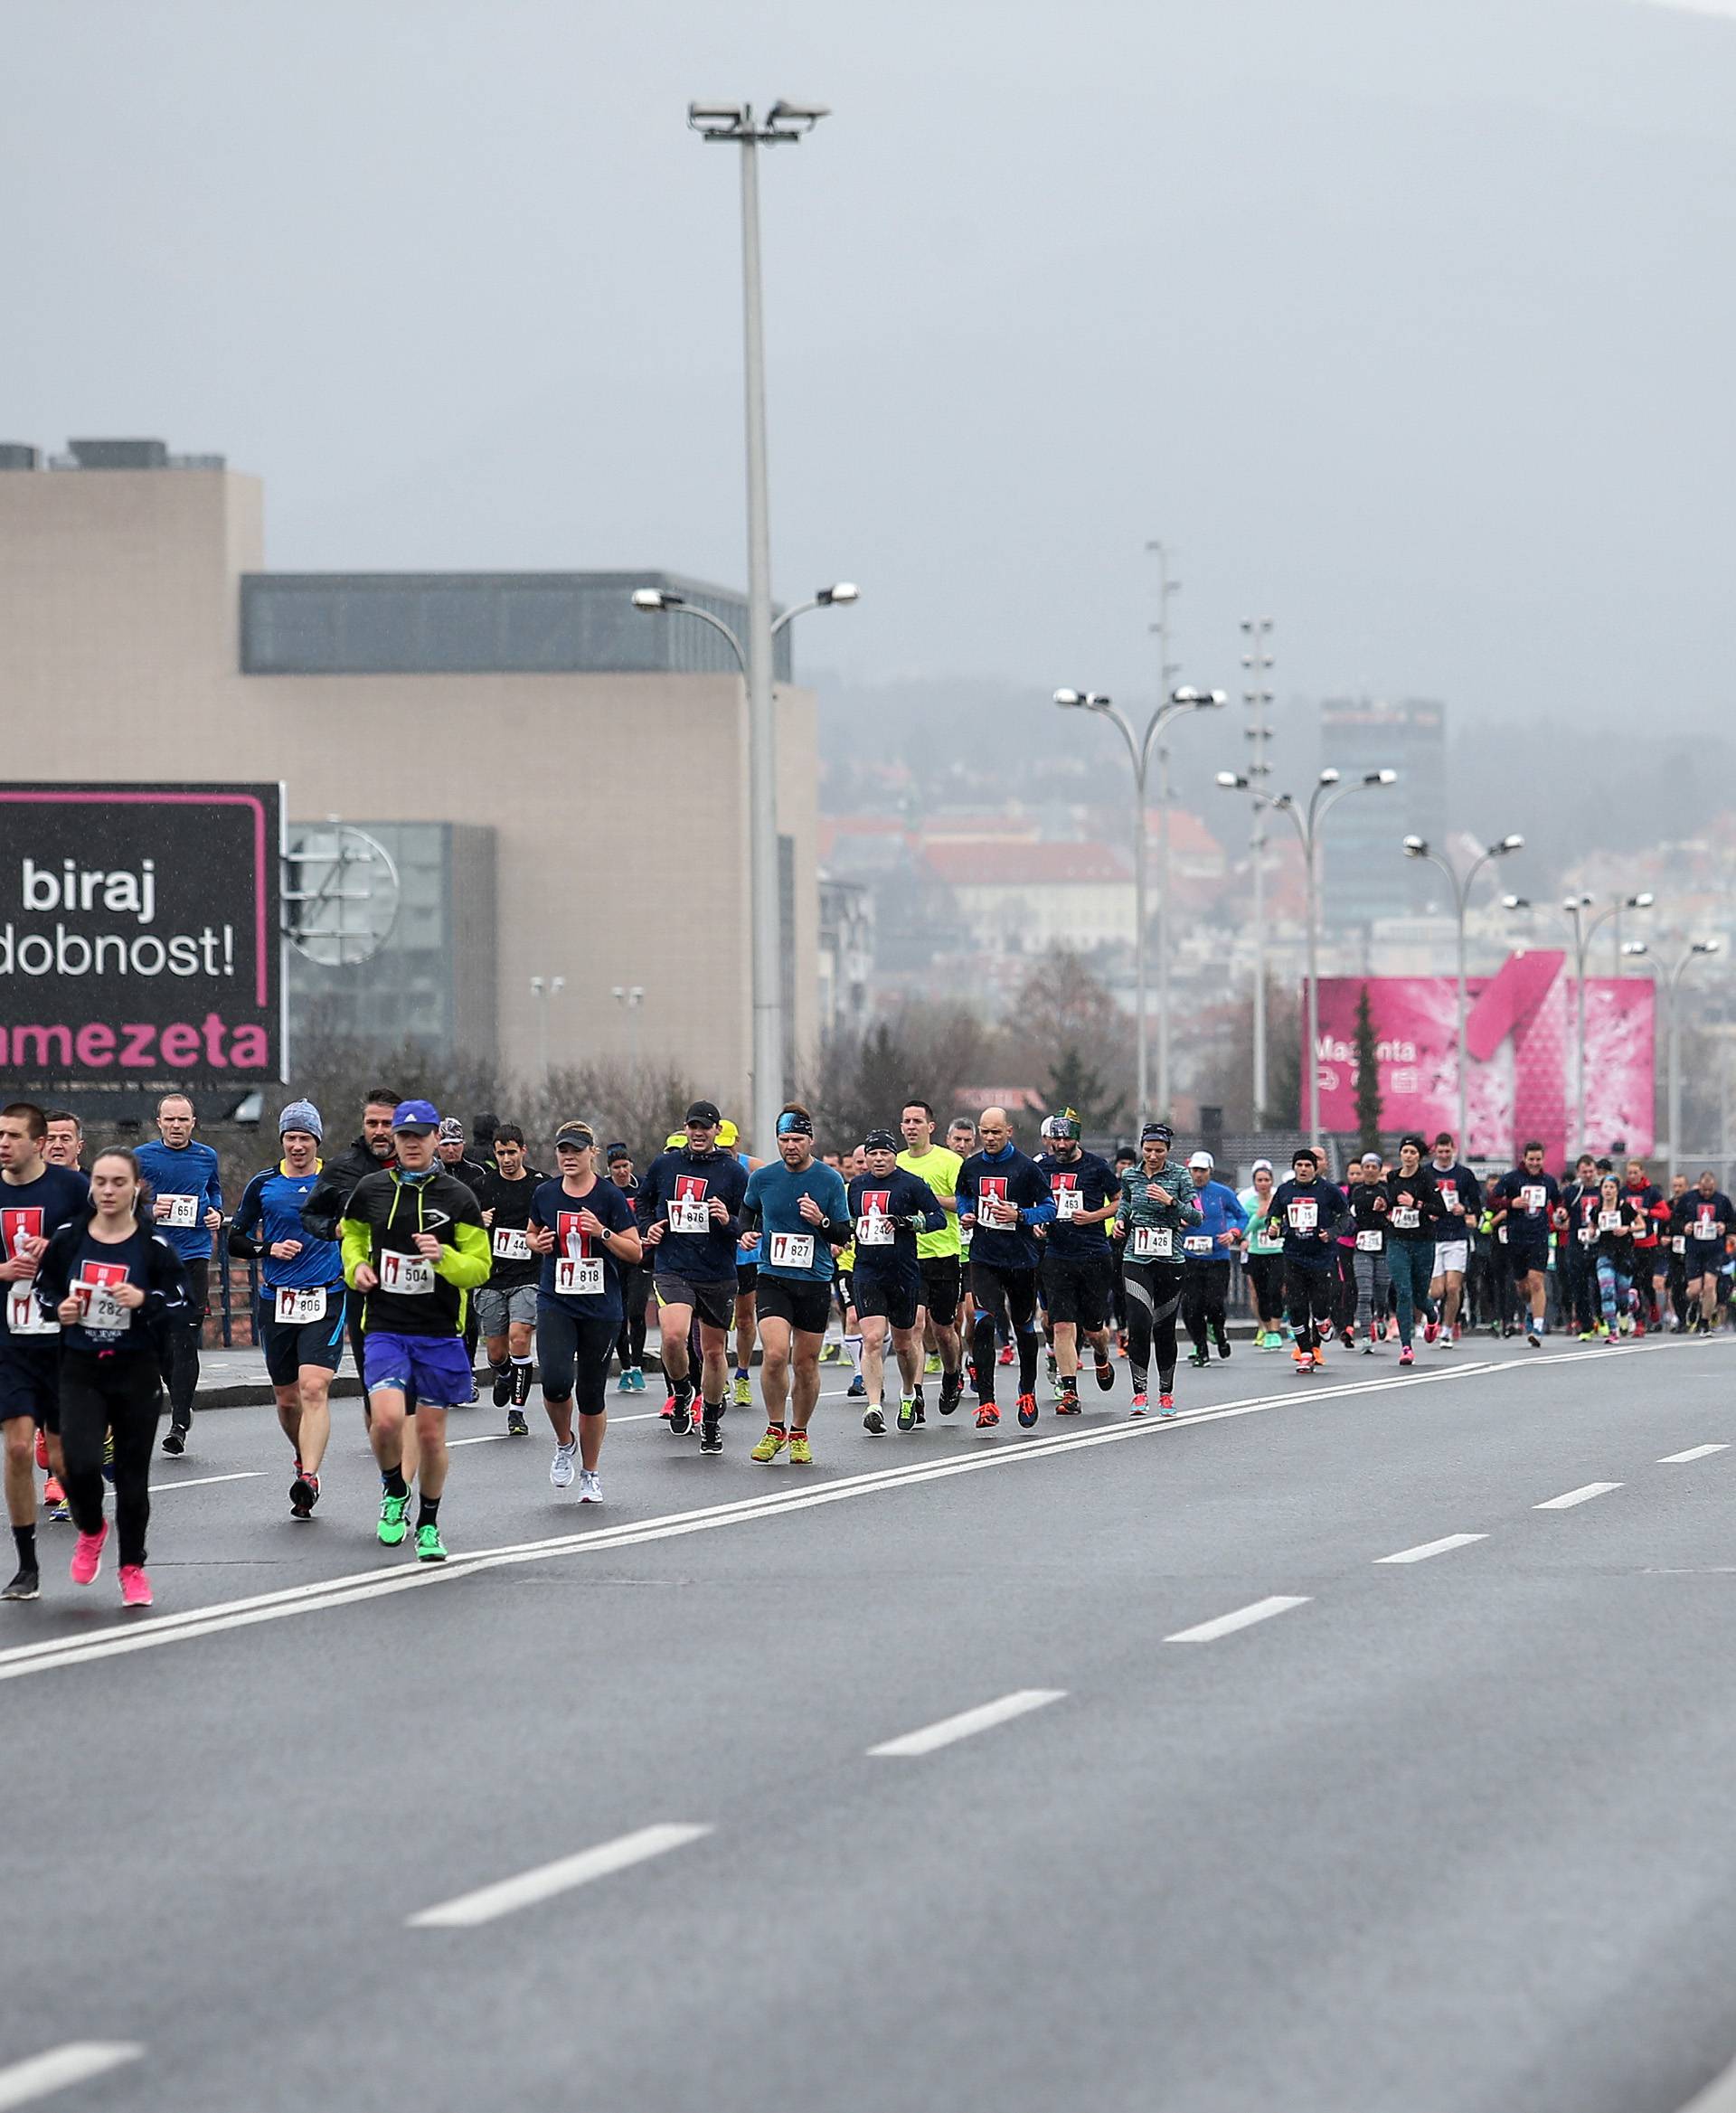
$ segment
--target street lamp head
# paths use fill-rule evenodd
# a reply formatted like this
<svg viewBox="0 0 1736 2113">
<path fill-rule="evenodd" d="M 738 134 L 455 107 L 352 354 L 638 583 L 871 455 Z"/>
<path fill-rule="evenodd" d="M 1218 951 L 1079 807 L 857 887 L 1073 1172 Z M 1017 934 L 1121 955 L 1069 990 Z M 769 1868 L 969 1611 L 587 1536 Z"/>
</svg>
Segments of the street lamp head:
<svg viewBox="0 0 1736 2113">
<path fill-rule="evenodd" d="M 1632 909 L 1646 909 L 1654 906 L 1656 900 L 1655 893 L 1649 891 L 1637 893 L 1627 899 L 1624 906 Z"/>
<path fill-rule="evenodd" d="M 811 129 L 822 118 L 830 114 L 829 106 L 779 98 L 771 107 L 768 114 L 768 122 L 774 127 L 788 127 L 806 131 Z"/>
<path fill-rule="evenodd" d="M 1407 856 L 1414 859 L 1426 857 L 1429 850 L 1428 841 L 1415 835 L 1409 835 L 1402 839 L 1402 847 Z"/>
<path fill-rule="evenodd" d="M 856 584 L 847 582 L 839 582 L 817 591 L 816 599 L 822 606 L 836 606 L 852 604 L 859 599 L 860 590 Z"/>
<path fill-rule="evenodd" d="M 1510 834 L 1490 847 L 1490 856 L 1505 855 L 1524 847 L 1525 839 L 1521 834 Z"/>
<path fill-rule="evenodd" d="M 1064 688 L 1054 691 L 1052 701 L 1058 706 L 1064 708 L 1082 708 L 1085 702 L 1084 694 L 1076 689 Z"/>
<path fill-rule="evenodd" d="M 1335 767 L 1328 767 L 1319 771 L 1318 783 L 1322 786 L 1330 786 L 1339 782 L 1342 773 Z"/>
<path fill-rule="evenodd" d="M 727 137 L 748 123 L 748 112 L 745 105 L 719 101 L 693 101 L 688 105 L 687 120 L 691 127 L 712 137 Z"/>
<path fill-rule="evenodd" d="M 1526 910 L 1532 907 L 1529 899 L 1512 893 L 1503 894 L 1501 901 L 1502 906 L 1510 911 Z"/>
<path fill-rule="evenodd" d="M 1645 956 L 1650 949 L 1646 942 L 1631 940 L 1623 943 L 1621 951 L 1624 956 L 1634 957 Z"/>
<path fill-rule="evenodd" d="M 1248 776 L 1226 770 L 1215 773 L 1215 782 L 1222 789 L 1248 789 L 1250 782 Z"/>
<path fill-rule="evenodd" d="M 1370 787 L 1386 787 L 1397 782 L 1398 774 L 1395 769 L 1385 768 L 1363 773 L 1363 783 Z"/>
<path fill-rule="evenodd" d="M 1721 950 L 1721 942 L 1717 938 L 1692 942 L 1691 950 L 1694 954 L 1706 955 L 1713 954 Z"/>
<path fill-rule="evenodd" d="M 1178 688 L 1172 692 L 1169 702 L 1175 706 L 1195 709 L 1218 709 L 1228 703 L 1227 693 L 1218 690 L 1203 691 L 1191 685 Z"/>
<path fill-rule="evenodd" d="M 632 606 L 637 609 L 646 612 L 658 612 L 682 606 L 683 597 L 650 587 L 634 591 L 631 597 Z"/>
</svg>

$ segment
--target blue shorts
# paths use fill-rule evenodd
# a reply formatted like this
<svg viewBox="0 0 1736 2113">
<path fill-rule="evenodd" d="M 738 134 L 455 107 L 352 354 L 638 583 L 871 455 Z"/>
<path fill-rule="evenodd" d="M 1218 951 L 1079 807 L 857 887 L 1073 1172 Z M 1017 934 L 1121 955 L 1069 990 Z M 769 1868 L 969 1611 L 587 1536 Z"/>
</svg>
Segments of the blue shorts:
<svg viewBox="0 0 1736 2113">
<path fill-rule="evenodd" d="M 363 1338 L 363 1382 L 369 1392 L 381 1389 L 413 1393 L 419 1407 L 452 1407 L 468 1403 L 474 1386 L 472 1369 L 462 1341 L 455 1336 L 416 1336 L 369 1331 Z"/>
<path fill-rule="evenodd" d="M 21 1339 L 9 1336 L 0 1343 L 0 1424 L 16 1418 L 29 1418 L 43 1429 L 59 1433 L 59 1370 L 60 1344 L 57 1337 L 33 1336 Z"/>
</svg>

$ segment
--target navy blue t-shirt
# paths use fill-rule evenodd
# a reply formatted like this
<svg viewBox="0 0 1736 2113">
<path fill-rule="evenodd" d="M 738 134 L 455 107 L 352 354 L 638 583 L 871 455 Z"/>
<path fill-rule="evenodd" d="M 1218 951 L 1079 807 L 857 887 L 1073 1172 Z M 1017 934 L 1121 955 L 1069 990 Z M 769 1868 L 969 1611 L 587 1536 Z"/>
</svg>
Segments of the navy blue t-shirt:
<svg viewBox="0 0 1736 2113">
<path fill-rule="evenodd" d="M 63 1225 L 88 1215 L 90 1185 L 83 1174 L 49 1164 L 33 1181 L 14 1184 L 0 1179 L 0 1260 L 13 1260 L 23 1240 L 48 1240 Z M 0 1343 L 14 1332 L 22 1336 L 53 1337 L 59 1324 L 42 1315 L 29 1279 L 0 1282 Z"/>
<path fill-rule="evenodd" d="M 588 1193 L 576 1197 L 566 1190 L 563 1180 L 555 1176 L 540 1183 L 531 1203 L 530 1224 L 555 1232 L 555 1248 L 542 1259 L 538 1297 L 579 1318 L 618 1323 L 622 1316 L 621 1265 L 601 1240 L 586 1232 L 579 1223 L 579 1213 L 588 1209 L 611 1233 L 635 1231 L 635 1219 L 627 1197 L 613 1181 L 599 1176 Z"/>
<path fill-rule="evenodd" d="M 649 1252 L 656 1273 L 674 1275 L 695 1285 L 735 1283 L 740 1212 L 750 1176 L 735 1156 L 717 1150 L 699 1156 L 684 1146 L 665 1151 L 649 1165 L 636 1200 L 640 1224 L 646 1231 L 660 1220 L 665 1229 L 661 1240 Z M 712 1222 L 708 1204 L 714 1196 L 723 1201 L 729 1214 L 722 1226 Z M 691 1231 L 675 1230 L 689 1220 L 704 1230 Z"/>
<path fill-rule="evenodd" d="M 849 1212 L 854 1227 L 854 1275 L 878 1281 L 912 1282 L 920 1278 L 917 1227 L 892 1226 L 890 1239 L 875 1236 L 884 1231 L 874 1224 L 877 1219 L 915 1218 L 924 1232 L 941 1230 L 948 1217 L 927 1182 L 906 1170 L 896 1168 L 885 1177 L 865 1173 L 854 1177 L 848 1185 Z"/>
<path fill-rule="evenodd" d="M 1081 1150 L 1076 1156 L 1064 1161 L 1052 1152 L 1039 1156 L 1035 1164 L 1048 1184 L 1057 1213 L 1046 1231 L 1047 1252 L 1060 1259 L 1077 1260 L 1106 1259 L 1110 1251 L 1106 1222 L 1080 1225 L 1067 1215 L 1072 1209 L 1098 1210 L 1118 1196 L 1120 1185 L 1109 1165 L 1098 1155 Z M 1080 1199 L 1076 1204 L 1068 1201 L 1072 1195 Z"/>
</svg>

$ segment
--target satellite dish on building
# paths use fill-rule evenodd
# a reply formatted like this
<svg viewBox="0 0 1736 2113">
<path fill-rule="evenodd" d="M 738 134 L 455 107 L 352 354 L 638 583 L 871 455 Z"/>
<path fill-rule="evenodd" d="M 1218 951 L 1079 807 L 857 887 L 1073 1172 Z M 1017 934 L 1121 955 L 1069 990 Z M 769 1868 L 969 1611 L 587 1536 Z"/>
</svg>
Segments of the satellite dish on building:
<svg viewBox="0 0 1736 2113">
<path fill-rule="evenodd" d="M 391 855 L 377 840 L 353 825 L 335 822 L 294 831 L 284 856 L 281 894 L 284 936 L 307 959 L 327 967 L 362 965 L 373 957 L 392 935 L 400 902 L 400 877 Z"/>
</svg>

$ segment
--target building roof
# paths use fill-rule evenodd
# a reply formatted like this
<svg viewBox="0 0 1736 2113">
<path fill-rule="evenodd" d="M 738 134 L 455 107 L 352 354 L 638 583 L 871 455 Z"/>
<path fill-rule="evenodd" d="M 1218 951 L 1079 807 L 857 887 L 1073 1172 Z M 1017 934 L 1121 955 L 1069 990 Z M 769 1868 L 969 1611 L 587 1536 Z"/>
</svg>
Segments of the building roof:
<svg viewBox="0 0 1736 2113">
<path fill-rule="evenodd" d="M 949 886 L 1040 886 L 1125 883 L 1130 879 L 1130 866 L 1121 854 L 1108 845 L 1078 842 L 1016 843 L 984 842 L 930 843 L 923 848 L 922 858 L 935 879 Z"/>
<path fill-rule="evenodd" d="M 1168 814 L 1171 850 L 1176 856 L 1221 859 L 1224 856 L 1222 844 L 1200 816 L 1178 807 L 1172 806 Z M 1156 846 L 1161 825 L 1161 809 L 1147 808 L 1146 820 L 1149 841 Z"/>
</svg>

